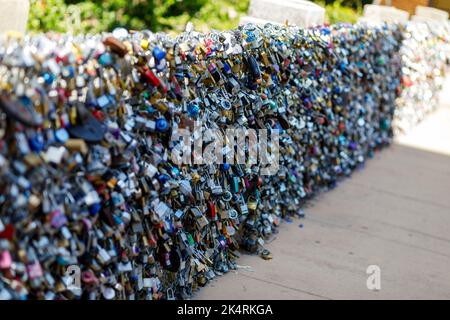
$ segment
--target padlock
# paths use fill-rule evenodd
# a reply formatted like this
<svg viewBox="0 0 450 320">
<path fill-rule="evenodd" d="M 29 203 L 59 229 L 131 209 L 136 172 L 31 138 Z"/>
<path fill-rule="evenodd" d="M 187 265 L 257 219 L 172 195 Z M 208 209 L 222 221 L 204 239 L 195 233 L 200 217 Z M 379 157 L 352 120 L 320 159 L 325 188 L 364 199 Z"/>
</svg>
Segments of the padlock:
<svg viewBox="0 0 450 320">
<path fill-rule="evenodd" d="M 295 26 L 276 27 L 269 24 L 263 28 L 248 24 L 230 32 L 216 32 L 213 37 L 193 31 L 175 39 L 117 27 L 111 34 L 73 37 L 62 35 L 58 41 L 45 35 L 31 36 L 20 42 L 6 41 L 0 71 L 0 179 L 1 196 L 0 241 L 8 241 L 0 262 L 8 266 L 15 284 L 7 284 L 7 293 L 0 287 L 0 297 L 47 297 L 53 299 L 76 299 L 61 279 L 60 269 L 52 265 L 78 264 L 96 280 L 83 279 L 83 296 L 94 299 L 151 299 L 188 297 L 196 287 L 204 285 L 217 274 L 234 268 L 239 245 L 250 251 L 261 251 L 263 260 L 272 256 L 263 250 L 266 238 L 272 235 L 282 219 L 294 215 L 300 216 L 303 204 L 320 189 L 334 187 L 339 178 L 348 175 L 378 149 L 389 144 L 395 131 L 405 129 L 433 107 L 444 69 L 445 44 L 449 37 L 438 28 L 390 25 L 381 27 L 358 25 L 317 26 L 306 30 Z M 260 163 L 202 163 L 197 155 L 195 164 L 172 164 L 170 136 L 184 128 L 192 131 L 195 121 L 203 121 L 203 128 L 194 132 L 193 141 L 213 142 L 231 128 L 279 131 L 279 171 L 262 179 Z M 39 230 L 39 240 L 22 236 Z M 235 150 L 249 152 L 256 145 L 246 145 Z M 19 244 L 34 251 L 13 250 Z M 266 143 L 268 149 L 276 148 L 274 141 Z M 222 148 L 223 155 L 230 153 L 232 148 Z M 42 50 L 43 43 L 50 45 Z"/>
</svg>

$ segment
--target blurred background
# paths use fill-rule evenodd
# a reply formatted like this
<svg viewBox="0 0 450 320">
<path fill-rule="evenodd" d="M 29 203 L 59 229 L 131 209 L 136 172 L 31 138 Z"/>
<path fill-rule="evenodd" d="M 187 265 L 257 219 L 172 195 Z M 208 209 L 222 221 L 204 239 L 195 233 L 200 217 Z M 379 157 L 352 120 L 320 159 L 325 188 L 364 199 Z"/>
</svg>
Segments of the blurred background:
<svg viewBox="0 0 450 320">
<path fill-rule="evenodd" d="M 118 26 L 122 26 L 131 29 L 149 29 L 153 31 L 179 32 L 183 30 L 188 21 L 192 22 L 197 31 L 206 31 L 211 29 L 224 30 L 237 27 L 241 16 L 246 14 L 249 4 L 249 0 L 110 0 L 106 1 L 98 0 L 79 1 L 75 0 L 30 0 L 28 27 L 29 32 L 44 32 L 49 31 L 83 33 L 109 31 Z M 313 1 L 326 9 L 326 21 L 330 23 L 345 22 L 355 22 L 362 13 L 363 5 L 374 2 L 371 0 L 320 0 Z"/>
</svg>

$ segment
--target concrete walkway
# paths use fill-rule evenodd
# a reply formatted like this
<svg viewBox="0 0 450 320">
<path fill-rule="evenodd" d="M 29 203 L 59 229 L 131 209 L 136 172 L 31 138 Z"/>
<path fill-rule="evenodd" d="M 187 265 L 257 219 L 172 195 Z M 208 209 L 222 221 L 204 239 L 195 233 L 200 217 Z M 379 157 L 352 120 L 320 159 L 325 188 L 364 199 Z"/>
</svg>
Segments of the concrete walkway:
<svg viewBox="0 0 450 320">
<path fill-rule="evenodd" d="M 341 182 L 337 188 L 316 198 L 306 210 L 306 219 L 283 223 L 275 240 L 266 246 L 273 253 L 273 260 L 265 261 L 257 256 L 243 255 L 238 262 L 241 268 L 217 279 L 196 294 L 195 299 L 421 299 L 450 299 L 450 93 L 443 97 L 443 106 L 405 136 L 398 138 L 394 145 L 377 154 L 374 159 L 368 161 L 365 169 L 354 173 L 352 177 Z M 369 265 L 378 265 L 381 270 L 381 291 L 368 291 L 366 284 L 367 277 L 366 270 Z"/>
</svg>

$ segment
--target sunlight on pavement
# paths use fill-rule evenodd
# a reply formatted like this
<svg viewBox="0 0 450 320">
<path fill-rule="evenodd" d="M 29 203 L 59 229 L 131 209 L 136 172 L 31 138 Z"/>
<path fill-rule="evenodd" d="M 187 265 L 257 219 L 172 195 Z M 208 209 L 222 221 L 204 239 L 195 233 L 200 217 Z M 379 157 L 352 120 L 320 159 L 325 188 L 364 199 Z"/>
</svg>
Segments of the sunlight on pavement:
<svg viewBox="0 0 450 320">
<path fill-rule="evenodd" d="M 429 115 L 420 123 L 409 132 L 395 139 L 395 143 L 424 150 L 443 154 L 450 155 L 450 78 L 448 78 L 441 93 L 440 99 L 441 105 L 436 111 Z"/>
</svg>

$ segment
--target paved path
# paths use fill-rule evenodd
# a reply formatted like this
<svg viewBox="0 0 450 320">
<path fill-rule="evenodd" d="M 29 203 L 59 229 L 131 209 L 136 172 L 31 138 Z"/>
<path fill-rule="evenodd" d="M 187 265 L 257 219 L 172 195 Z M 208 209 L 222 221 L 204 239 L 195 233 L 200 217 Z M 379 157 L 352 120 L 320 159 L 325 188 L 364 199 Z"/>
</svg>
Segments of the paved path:
<svg viewBox="0 0 450 320">
<path fill-rule="evenodd" d="M 450 94 L 447 94 L 442 107 L 405 136 L 397 139 L 396 143 L 367 162 L 365 169 L 354 173 L 352 177 L 341 182 L 337 188 L 319 196 L 306 211 L 306 218 L 282 225 L 276 239 L 266 246 L 275 257 L 268 262 L 256 256 L 243 255 L 239 260 L 239 266 L 246 266 L 219 278 L 196 294 L 195 299 L 417 299 L 421 298 L 440 299 L 450 299 Z M 381 291 L 371 291 L 366 288 L 366 268 L 373 264 L 381 268 Z M 299 228 L 301 222 L 305 227 Z"/>
</svg>

